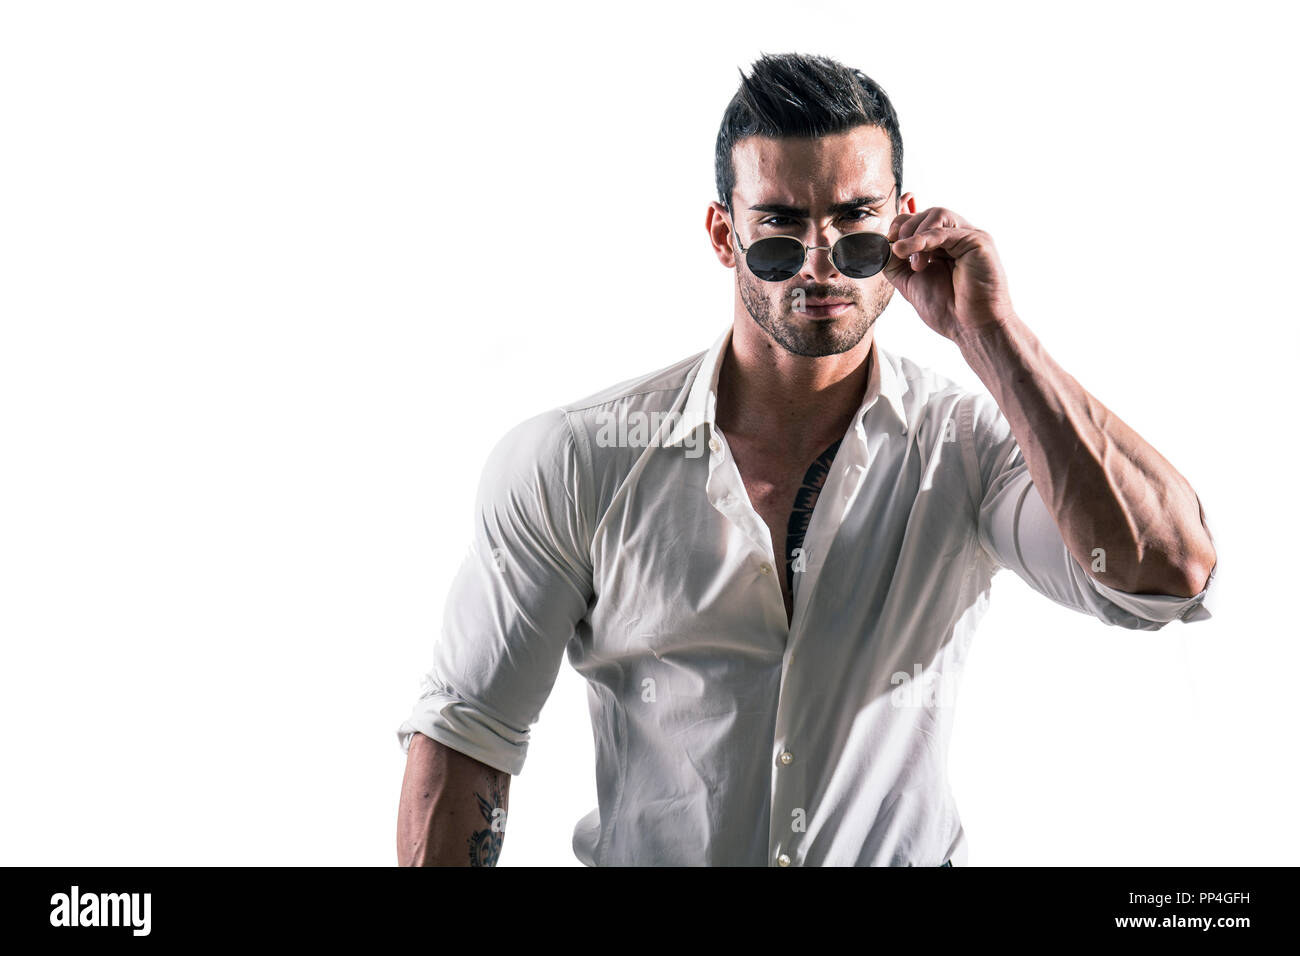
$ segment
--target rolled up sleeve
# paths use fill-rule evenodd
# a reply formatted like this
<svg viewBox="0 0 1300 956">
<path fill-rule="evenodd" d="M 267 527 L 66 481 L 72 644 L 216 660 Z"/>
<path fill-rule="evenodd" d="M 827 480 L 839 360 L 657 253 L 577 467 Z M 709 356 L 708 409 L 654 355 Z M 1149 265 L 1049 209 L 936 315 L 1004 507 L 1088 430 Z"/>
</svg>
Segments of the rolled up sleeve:
<svg viewBox="0 0 1300 956">
<path fill-rule="evenodd" d="M 420 694 L 406 720 L 396 729 L 399 744 L 405 753 L 416 731 L 513 776 L 523 770 L 530 733 L 553 686 L 568 642 L 587 611 L 592 592 L 589 535 L 582 461 L 565 413 L 557 409 L 526 421 L 509 432 L 490 453 L 477 490 L 471 546 L 450 590 L 441 631 L 434 644 L 433 666 L 422 680 Z"/>
<path fill-rule="evenodd" d="M 972 427 L 964 433 L 972 439 L 978 507 L 978 539 L 996 566 L 1010 568 L 1033 589 L 1059 604 L 1091 615 L 1108 624 L 1136 630 L 1156 630 L 1173 620 L 1191 622 L 1211 618 L 1218 567 L 1212 570 L 1205 588 L 1193 597 L 1127 593 L 1096 581 L 1077 561 L 1064 542 L 1057 525 L 1033 483 L 1027 465 L 1005 419 L 991 398 L 980 397 L 972 403 Z"/>
</svg>

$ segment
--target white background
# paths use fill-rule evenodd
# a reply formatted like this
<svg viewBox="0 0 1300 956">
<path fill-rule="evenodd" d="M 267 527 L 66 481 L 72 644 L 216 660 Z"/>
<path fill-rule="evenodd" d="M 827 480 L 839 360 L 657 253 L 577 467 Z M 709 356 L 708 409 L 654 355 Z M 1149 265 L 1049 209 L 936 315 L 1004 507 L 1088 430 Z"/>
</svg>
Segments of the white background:
<svg viewBox="0 0 1300 956">
<path fill-rule="evenodd" d="M 472 496 L 487 449 L 516 421 L 705 349 L 730 320 L 734 277 L 713 258 L 704 229 L 718 123 L 743 69 L 763 52 L 820 52 L 862 69 L 885 87 L 902 117 L 905 189 L 992 232 L 1019 312 L 1062 365 L 1172 460 L 1202 495 L 1221 556 L 1222 595 L 1215 620 L 1148 633 L 1118 630 L 1049 603 L 1004 571 L 971 651 L 949 762 L 973 864 L 1293 864 L 1297 857 L 1295 550 L 1296 330 L 1293 24 L 1279 21 L 1281 4 L 946 4 L 757 2 L 650 6 L 227 2 L 12 4 L 0 8 L 0 718 L 4 788 L 0 854 L 3 864 L 392 864 L 402 756 L 395 733 L 418 694 L 452 575 L 467 546 Z M 571 827 L 596 801 L 584 684 L 565 664 L 513 788 L 502 865 L 573 865 Z M 896 296 L 876 327 L 882 345 L 973 385 L 960 356 Z"/>
</svg>

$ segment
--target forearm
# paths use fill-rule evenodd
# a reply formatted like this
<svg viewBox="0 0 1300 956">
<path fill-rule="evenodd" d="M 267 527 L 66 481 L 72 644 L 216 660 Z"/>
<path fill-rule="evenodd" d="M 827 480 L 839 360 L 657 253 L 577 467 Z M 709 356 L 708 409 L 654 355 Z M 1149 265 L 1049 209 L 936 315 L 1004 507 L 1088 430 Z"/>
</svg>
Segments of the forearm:
<svg viewBox="0 0 1300 956">
<path fill-rule="evenodd" d="M 1191 486 L 1157 451 L 1056 364 L 1022 321 L 1014 318 L 982 328 L 955 339 L 969 365 L 977 373 L 1001 408 L 1021 449 L 1036 488 L 1053 517 L 1071 554 L 1097 581 L 1130 593 L 1153 593 L 1189 597 L 1201 592 L 1217 557 L 1202 523 L 1198 500 Z"/>
<path fill-rule="evenodd" d="M 510 775 L 473 759 L 418 732 L 411 738 L 398 812 L 397 849 L 399 866 L 495 866 L 503 843 Z"/>
</svg>

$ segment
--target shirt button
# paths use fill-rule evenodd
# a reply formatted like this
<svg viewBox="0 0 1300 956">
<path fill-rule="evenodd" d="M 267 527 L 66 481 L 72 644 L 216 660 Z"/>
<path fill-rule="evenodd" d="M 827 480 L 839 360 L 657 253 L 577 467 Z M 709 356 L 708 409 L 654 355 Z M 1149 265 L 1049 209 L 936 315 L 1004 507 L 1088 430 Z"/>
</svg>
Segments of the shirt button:
<svg viewBox="0 0 1300 956">
<path fill-rule="evenodd" d="M 719 441 L 715 438 L 711 438 L 708 443 L 711 450 L 716 453 L 720 451 L 721 446 Z"/>
<path fill-rule="evenodd" d="M 788 855 L 783 853 L 778 857 L 777 861 L 779 866 L 785 867 L 789 866 L 791 861 Z"/>
<path fill-rule="evenodd" d="M 768 574 L 772 571 L 770 567 L 766 562 L 760 566 L 760 570 L 762 574 Z"/>
<path fill-rule="evenodd" d="M 780 762 L 784 765 L 788 766 L 794 761 L 794 756 L 792 752 L 788 751 L 783 751 L 779 757 Z"/>
</svg>

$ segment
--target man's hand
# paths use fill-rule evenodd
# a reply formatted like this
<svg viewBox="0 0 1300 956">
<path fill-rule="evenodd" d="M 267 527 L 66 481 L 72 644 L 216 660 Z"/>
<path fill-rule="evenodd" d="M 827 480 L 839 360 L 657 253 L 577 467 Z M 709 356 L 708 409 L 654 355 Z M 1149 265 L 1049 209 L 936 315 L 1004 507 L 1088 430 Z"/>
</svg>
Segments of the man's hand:
<svg viewBox="0 0 1300 956">
<path fill-rule="evenodd" d="M 1008 322 L 1014 314 L 1008 290 L 1006 277 L 989 233 L 976 229 L 951 210 L 935 206 L 917 213 L 897 215 L 886 234 L 893 244 L 891 257 L 883 273 L 911 304 L 930 328 L 959 344 L 965 333 Z"/>
</svg>

